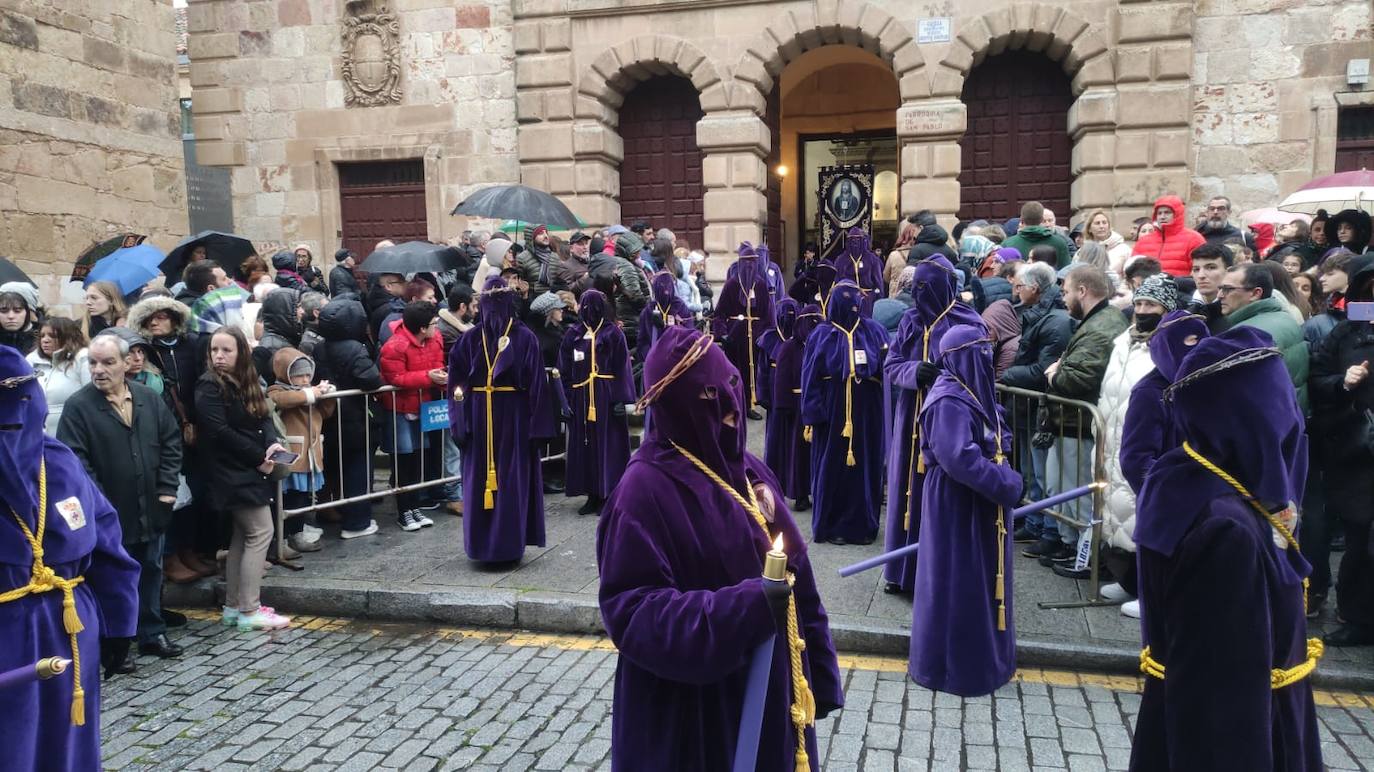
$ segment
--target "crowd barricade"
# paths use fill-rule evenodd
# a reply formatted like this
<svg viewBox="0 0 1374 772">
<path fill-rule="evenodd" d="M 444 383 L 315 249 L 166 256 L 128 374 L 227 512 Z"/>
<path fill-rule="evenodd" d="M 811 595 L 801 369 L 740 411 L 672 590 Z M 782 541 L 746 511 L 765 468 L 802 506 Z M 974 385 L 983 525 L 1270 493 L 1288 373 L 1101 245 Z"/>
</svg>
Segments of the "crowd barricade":
<svg viewBox="0 0 1374 772">
<path fill-rule="evenodd" d="M 1106 480 L 1105 419 L 1094 404 L 1046 393 L 998 384 L 997 388 L 1006 412 L 1006 420 L 1012 431 L 1012 462 L 1018 470 L 1029 470 L 1027 455 L 1038 452 L 1045 458 L 1044 485 L 1055 493 Z M 1067 506 L 1044 510 L 1044 514 L 1059 523 L 1077 529 L 1081 536 L 1076 548 L 1075 567 L 1089 569 L 1089 594 L 1086 600 L 1038 603 L 1044 609 L 1084 607 L 1116 604 L 1101 597 L 1100 567 L 1105 490 L 1100 487 L 1091 494 L 1090 518 L 1086 522 L 1074 517 Z M 1064 463 L 1068 443 L 1056 441 L 1061 438 L 1076 441 L 1077 451 L 1083 453 L 1083 440 L 1092 440 L 1091 463 Z M 1056 474 L 1052 479 L 1049 474 L 1050 456 L 1055 456 Z M 1038 499 L 1051 495 L 1049 490 L 1041 490 Z M 1033 490 L 1028 482 L 1026 491 Z"/>
<path fill-rule="evenodd" d="M 289 508 L 285 505 L 286 481 L 277 481 L 276 502 L 279 515 L 276 519 L 277 562 L 284 563 L 285 525 L 287 519 L 306 516 L 322 510 L 353 503 L 379 500 L 388 496 L 461 482 L 461 474 L 446 474 L 444 457 L 450 436 L 447 397 L 427 401 L 424 394 L 435 389 L 405 389 L 393 386 L 384 386 L 375 390 L 339 390 L 320 396 L 314 405 L 333 403 L 332 415 L 322 420 L 323 457 L 310 459 L 309 468 L 320 471 L 324 477 L 324 485 L 308 492 L 308 505 Z M 343 431 L 342 412 L 347 403 L 368 410 L 371 418 L 363 423 L 363 446 L 367 448 L 370 467 L 367 492 L 351 496 L 343 496 L 344 452 L 328 452 L 331 442 L 337 448 L 337 441 Z M 416 392 L 422 400 L 416 428 L 409 428 L 403 416 L 385 409 L 378 397 L 384 393 Z M 310 410 L 307 416 L 305 437 L 288 437 L 281 443 L 288 450 L 308 457 L 313 451 L 304 438 L 316 434 L 317 410 Z M 418 456 L 419 480 L 402 483 L 397 457 L 409 444 Z M 565 458 L 566 429 L 560 419 L 560 437 L 541 444 L 541 463 Z M 378 487 L 375 473 L 379 451 L 390 459 L 390 474 L 385 487 Z M 434 454 L 438 454 L 438 476 L 432 474 Z M 550 379 L 550 388 L 560 387 L 556 379 Z"/>
</svg>

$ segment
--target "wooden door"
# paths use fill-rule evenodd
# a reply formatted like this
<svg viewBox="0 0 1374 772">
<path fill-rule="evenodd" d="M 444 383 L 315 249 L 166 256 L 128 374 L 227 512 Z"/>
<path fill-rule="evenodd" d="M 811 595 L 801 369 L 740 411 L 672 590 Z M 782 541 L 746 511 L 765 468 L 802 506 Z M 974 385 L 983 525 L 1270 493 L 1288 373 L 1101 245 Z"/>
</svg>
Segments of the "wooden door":
<svg viewBox="0 0 1374 772">
<path fill-rule="evenodd" d="M 338 167 L 340 186 L 340 206 L 343 246 L 353 251 L 360 263 L 370 254 L 378 241 L 389 239 L 398 244 L 409 240 L 427 240 L 428 234 L 423 161 L 419 159 L 395 161 L 340 163 Z"/>
<path fill-rule="evenodd" d="M 1073 99 L 1069 79 L 1059 64 L 1036 52 L 1016 51 L 990 57 L 974 68 L 965 83 L 962 98 L 967 110 L 967 130 L 961 141 L 960 220 L 987 219 L 1000 222 L 1019 215 L 1021 204 L 1035 199 L 1054 211 L 1060 224 L 1070 220 L 1071 141 L 1067 131 L 1067 114 Z"/>
<path fill-rule="evenodd" d="M 1355 171 L 1366 169 L 1374 169 L 1374 107 L 1344 107 L 1339 110 L 1336 154 L 1334 172 Z"/>
<path fill-rule="evenodd" d="M 628 227 L 637 221 L 646 221 L 655 229 L 667 227 L 681 240 L 686 239 L 694 249 L 702 247 L 703 213 L 702 154 L 696 140 L 696 125 L 703 115 L 695 88 L 689 80 L 674 76 L 660 76 L 640 83 L 626 99 L 620 110 L 619 128 L 624 144 L 624 158 L 620 170 L 621 223 Z"/>
</svg>

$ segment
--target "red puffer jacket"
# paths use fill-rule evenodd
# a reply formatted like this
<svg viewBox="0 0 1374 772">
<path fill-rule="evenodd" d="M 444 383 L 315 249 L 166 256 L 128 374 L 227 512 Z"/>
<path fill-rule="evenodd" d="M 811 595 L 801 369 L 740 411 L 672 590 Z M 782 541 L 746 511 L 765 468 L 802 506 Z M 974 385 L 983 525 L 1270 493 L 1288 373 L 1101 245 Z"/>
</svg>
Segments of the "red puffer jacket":
<svg viewBox="0 0 1374 772">
<path fill-rule="evenodd" d="M 439 398 L 442 390 L 429 379 L 428 372 L 433 369 L 443 370 L 446 365 L 441 338 L 436 332 L 423 345 L 398 319 L 393 323 L 393 333 L 381 350 L 379 364 L 384 382 L 388 385 L 399 387 L 404 391 L 384 393 L 378 398 L 385 409 L 404 414 L 419 414 L 421 402 Z"/>
<path fill-rule="evenodd" d="M 1168 194 L 1156 200 L 1152 212 L 1161 207 L 1168 207 L 1174 212 L 1173 220 L 1167 224 L 1156 228 L 1138 241 L 1133 248 L 1133 255 L 1145 255 L 1159 260 L 1163 271 L 1173 276 L 1189 276 L 1191 272 L 1191 252 L 1206 241 L 1203 236 L 1185 225 L 1185 205 L 1179 197 Z"/>
</svg>

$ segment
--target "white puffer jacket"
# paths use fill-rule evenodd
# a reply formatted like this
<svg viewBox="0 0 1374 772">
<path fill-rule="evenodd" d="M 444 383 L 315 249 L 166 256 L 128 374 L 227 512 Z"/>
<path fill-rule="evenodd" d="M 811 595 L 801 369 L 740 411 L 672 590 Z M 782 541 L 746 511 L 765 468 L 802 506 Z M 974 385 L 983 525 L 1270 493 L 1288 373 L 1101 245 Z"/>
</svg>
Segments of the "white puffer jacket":
<svg viewBox="0 0 1374 772">
<path fill-rule="evenodd" d="M 1114 339 L 1113 348 L 1101 387 L 1098 405 L 1106 425 L 1105 461 L 1107 489 L 1104 496 L 1103 529 L 1105 543 L 1134 553 L 1135 495 L 1122 472 L 1119 459 L 1124 424 L 1132 387 L 1155 368 L 1149 354 L 1148 341 L 1134 342 L 1131 337 L 1133 326 Z"/>
<path fill-rule="evenodd" d="M 63 362 L 60 366 L 56 366 L 36 349 L 26 357 L 42 385 L 48 407 L 48 414 L 44 430 L 48 436 L 55 436 L 65 401 L 85 385 L 91 382 L 87 349 L 82 348 L 72 360 Z"/>
</svg>

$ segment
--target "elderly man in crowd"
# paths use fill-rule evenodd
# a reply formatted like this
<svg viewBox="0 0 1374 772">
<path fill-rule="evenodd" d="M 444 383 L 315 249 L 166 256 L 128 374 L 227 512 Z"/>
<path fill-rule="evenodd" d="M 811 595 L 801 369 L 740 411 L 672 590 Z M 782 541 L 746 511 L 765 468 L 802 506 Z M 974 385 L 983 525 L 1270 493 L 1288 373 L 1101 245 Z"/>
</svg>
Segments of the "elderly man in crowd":
<svg viewBox="0 0 1374 772">
<path fill-rule="evenodd" d="M 161 605 L 163 539 L 175 502 L 182 457 L 181 431 L 179 424 L 158 394 L 144 385 L 126 380 L 129 344 L 118 335 L 101 335 L 91 341 L 88 354 L 92 381 L 66 401 L 56 437 L 70 447 L 118 513 L 125 550 L 140 564 L 138 591 L 139 609 L 137 630 L 140 652 L 163 658 L 179 657 L 183 649 L 168 640 Z"/>
</svg>

